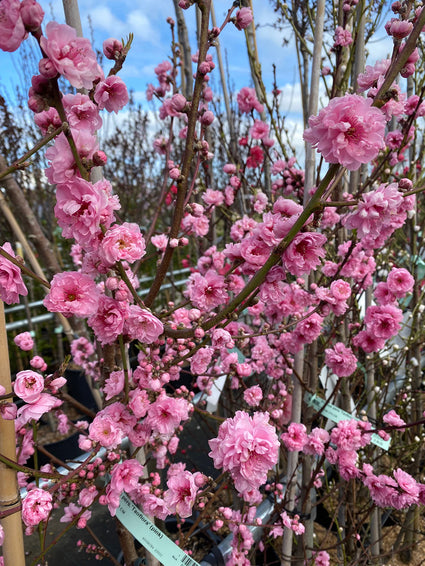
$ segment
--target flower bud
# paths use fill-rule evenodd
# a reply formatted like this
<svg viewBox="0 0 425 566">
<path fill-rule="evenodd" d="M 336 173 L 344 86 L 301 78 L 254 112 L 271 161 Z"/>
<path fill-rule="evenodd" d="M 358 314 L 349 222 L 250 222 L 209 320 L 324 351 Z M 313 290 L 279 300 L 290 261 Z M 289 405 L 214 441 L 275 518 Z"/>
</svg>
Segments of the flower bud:
<svg viewBox="0 0 425 566">
<path fill-rule="evenodd" d="M 26 30 L 31 31 L 36 31 L 41 25 L 42 21 L 44 17 L 44 12 L 42 8 L 39 3 L 34 0 L 22 0 L 20 7 L 20 14 Z"/>
<path fill-rule="evenodd" d="M 109 38 L 103 42 L 103 52 L 106 58 L 113 60 L 117 60 L 121 56 L 123 49 L 122 43 L 118 40 L 114 38 Z"/>
</svg>

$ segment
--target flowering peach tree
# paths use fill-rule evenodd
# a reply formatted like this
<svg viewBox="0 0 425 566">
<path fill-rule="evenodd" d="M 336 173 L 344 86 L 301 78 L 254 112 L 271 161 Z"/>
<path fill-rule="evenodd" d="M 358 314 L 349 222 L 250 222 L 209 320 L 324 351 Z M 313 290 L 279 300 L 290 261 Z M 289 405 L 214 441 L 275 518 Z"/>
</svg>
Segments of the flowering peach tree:
<svg viewBox="0 0 425 566">
<path fill-rule="evenodd" d="M 194 516 L 219 534 L 233 533 L 227 565 L 255 564 L 255 549 L 282 537 L 281 562 L 313 565 L 373 563 L 380 551 L 380 508 L 410 514 L 425 502 L 425 484 L 420 481 L 420 438 L 423 419 L 420 399 L 422 322 L 421 235 L 423 231 L 420 120 L 425 114 L 424 87 L 417 69 L 422 54 L 421 32 L 425 24 L 425 11 L 406 1 L 392 3 L 393 16 L 385 25 L 390 56 L 365 67 L 361 22 L 368 8 L 356 0 L 341 0 L 338 14 L 326 10 L 329 38 L 319 39 L 319 7 L 311 6 L 310 17 L 318 19 L 313 53 L 328 59 L 319 68 L 327 96 L 322 108 L 310 115 L 304 134 L 307 152 L 305 167 L 286 140 L 276 84 L 269 93 L 255 64 L 254 87 L 244 86 L 236 95 L 241 134 L 225 126 L 208 79 L 215 68 L 213 49 L 231 23 L 248 39 L 254 29 L 252 9 L 233 3 L 220 27 L 210 25 L 211 0 L 179 0 L 179 9 L 201 11 L 199 50 L 193 58 L 194 74 L 190 97 L 181 93 L 180 52 L 155 67 L 156 83 L 148 86 L 147 97 L 159 101 L 159 115 L 165 134 L 151 142 L 164 179 L 156 210 L 139 225 L 128 221 L 110 182 L 100 173 L 108 160 L 97 139 L 103 112 L 120 112 L 130 102 L 127 87 L 119 75 L 132 42 L 106 38 L 102 50 L 111 67 L 105 75 L 88 39 L 80 38 L 71 26 L 44 21 L 44 12 L 35 0 L 0 0 L 0 48 L 14 52 L 31 33 L 40 47 L 39 73 L 31 79 L 28 100 L 49 163 L 44 173 L 57 192 L 54 214 L 63 238 L 70 241 L 73 265 L 47 282 L 21 261 L 8 241 L 0 249 L 0 299 L 12 305 L 27 294 L 26 280 L 32 277 L 45 289 L 44 307 L 69 319 L 75 335 L 70 347 L 73 362 L 82 367 L 100 393 L 102 405 L 90 421 L 72 423 L 62 408 L 65 364 L 50 374 L 43 358 L 35 354 L 28 368 L 17 373 L 12 392 L 0 387 L 0 418 L 16 423 L 16 462 L 0 454 L 2 465 L 16 469 L 20 486 L 26 490 L 21 506 L 26 535 L 48 522 L 61 503 L 61 521 L 84 529 L 97 502 L 116 514 L 124 493 L 153 521 L 175 515 L 181 521 Z M 32 468 L 25 464 L 34 451 L 37 423 L 45 414 L 54 413 L 60 431 L 79 430 L 79 446 L 86 454 L 78 467 L 59 474 L 54 463 Z M 179 457 L 180 434 L 196 413 L 217 425 L 208 452 L 217 473 L 214 479 L 202 470 L 189 470 Z M 315 493 L 327 498 L 339 533 L 334 547 L 312 535 Z M 163 298 L 162 288 L 169 273 L 183 266 L 191 270 L 180 298 L 172 303 Z M 209 415 L 206 403 L 223 376 L 221 410 Z M 300 16 L 286 5 L 278 7 L 299 34 Z M 15 337 L 16 346 L 30 353 L 34 345 L 28 331 Z M 188 368 L 198 395 L 184 386 L 173 386 Z M 156 272 L 148 289 L 142 289 L 140 278 L 153 262 Z M 266 520 L 256 517 L 256 510 L 267 498 L 271 508 Z M 224 139 L 219 168 L 213 137 L 221 133 Z M 159 220 L 165 207 L 173 208 L 167 228 Z M 181 535 L 179 544 L 190 553 L 190 532 Z M 129 346 L 137 347 L 137 364 L 129 364 Z M 262 528 L 262 540 L 255 540 L 250 526 Z M 46 541 L 34 563 L 45 560 Z M 224 491 L 232 492 L 233 504 L 219 496 Z M 126 564 L 132 563 L 131 552 L 124 548 Z M 65 80 L 72 92 L 60 92 Z M 7 174 L 25 165 L 13 163 Z M 310 48 L 300 42 L 306 58 Z M 0 511 L 1 520 L 11 511 Z"/>
</svg>

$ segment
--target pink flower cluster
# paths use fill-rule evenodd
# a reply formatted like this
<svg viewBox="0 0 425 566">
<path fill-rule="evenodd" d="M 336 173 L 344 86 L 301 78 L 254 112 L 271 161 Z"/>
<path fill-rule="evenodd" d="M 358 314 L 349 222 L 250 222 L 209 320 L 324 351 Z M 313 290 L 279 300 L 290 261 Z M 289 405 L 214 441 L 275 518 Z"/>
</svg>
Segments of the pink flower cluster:
<svg viewBox="0 0 425 566">
<path fill-rule="evenodd" d="M 376 189 L 367 193 L 363 194 L 357 208 L 354 212 L 348 214 L 343 220 L 343 224 L 348 228 L 357 230 L 357 234 L 364 249 L 375 249 L 382 246 L 388 238 L 395 230 L 403 225 L 407 217 L 407 211 L 413 210 L 415 202 L 414 195 L 410 197 L 404 197 L 397 184 L 393 183 L 388 185 L 381 185 Z"/>
<path fill-rule="evenodd" d="M 237 411 L 234 417 L 226 420 L 219 428 L 218 437 L 209 441 L 211 451 L 209 455 L 213 458 L 215 467 L 230 472 L 236 488 L 247 501 L 255 500 L 257 496 L 259 487 L 266 481 L 268 472 L 277 462 L 278 457 L 279 443 L 276 433 L 275 428 L 268 423 L 270 417 L 265 413 L 255 413 L 252 417 L 242 411 Z"/>
<path fill-rule="evenodd" d="M 29 293 L 23 281 L 19 267 L 0 255 L 0 297 L 6 304 L 18 303 L 20 295 L 25 296 Z M 16 257 L 9 242 L 6 242 L 2 247 L 2 249 L 14 258 Z"/>
<path fill-rule="evenodd" d="M 384 148 L 385 120 L 384 114 L 377 108 L 371 107 L 372 101 L 357 95 L 344 95 L 346 96 L 331 99 L 327 107 L 321 110 L 318 115 L 309 118 L 309 127 L 304 133 L 304 139 L 312 144 L 323 156 L 328 163 L 338 163 L 351 170 L 357 170 L 361 165 L 369 162 L 376 158 L 380 150 Z"/>
</svg>

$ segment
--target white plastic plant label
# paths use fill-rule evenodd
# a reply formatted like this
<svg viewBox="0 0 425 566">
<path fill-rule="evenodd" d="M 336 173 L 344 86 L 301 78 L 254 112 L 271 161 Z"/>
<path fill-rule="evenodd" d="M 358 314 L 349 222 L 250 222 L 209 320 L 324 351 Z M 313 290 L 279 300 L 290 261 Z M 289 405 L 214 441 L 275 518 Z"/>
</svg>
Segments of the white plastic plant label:
<svg viewBox="0 0 425 566">
<path fill-rule="evenodd" d="M 321 411 L 324 416 L 336 423 L 342 420 L 348 420 L 353 419 L 360 420 L 360 419 L 341 409 L 330 403 L 329 403 L 323 408 L 325 404 L 325 400 L 316 395 L 312 395 L 309 393 L 305 393 L 305 399 L 306 403 L 317 411 Z M 374 433 L 371 440 L 374 444 L 388 451 L 390 444 L 390 440 L 384 440 L 379 435 Z"/>
<path fill-rule="evenodd" d="M 195 561 L 180 548 L 149 520 L 130 499 L 124 492 L 120 499 L 120 504 L 116 512 L 116 516 L 134 537 L 164 566 L 199 566 L 199 564 Z"/>
</svg>

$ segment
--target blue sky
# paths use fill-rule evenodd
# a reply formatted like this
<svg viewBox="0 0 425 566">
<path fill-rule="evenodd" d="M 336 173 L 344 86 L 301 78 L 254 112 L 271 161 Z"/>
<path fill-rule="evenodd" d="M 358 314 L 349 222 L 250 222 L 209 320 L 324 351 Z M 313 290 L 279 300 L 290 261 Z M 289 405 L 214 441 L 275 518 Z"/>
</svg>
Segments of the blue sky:
<svg viewBox="0 0 425 566">
<path fill-rule="evenodd" d="M 101 49 L 103 40 L 110 37 L 124 38 L 131 31 L 134 35 L 133 46 L 120 76 L 134 92 L 135 100 L 146 107 L 145 95 L 146 87 L 149 82 L 155 83 L 154 67 L 160 62 L 168 58 L 170 51 L 170 32 L 166 20 L 168 16 L 175 17 L 172 0 L 118 0 L 84 0 L 79 2 L 84 35 L 91 38 L 92 29 L 96 48 Z M 302 132 L 300 116 L 301 108 L 297 62 L 295 53 L 294 42 L 290 41 L 288 46 L 282 47 L 282 33 L 270 26 L 276 17 L 269 0 L 253 0 L 255 22 L 258 26 L 257 35 L 259 53 L 266 88 L 270 91 L 272 86 L 272 64 L 276 65 L 278 87 L 282 90 L 281 110 L 288 116 L 287 125 L 293 128 L 295 145 L 302 144 Z M 244 33 L 237 30 L 231 23 L 224 30 L 220 37 L 223 57 L 227 58 L 229 74 L 235 90 L 251 84 L 251 80 L 245 43 Z M 19 51 L 12 54 L 0 52 L 0 63 L 2 71 L 0 78 L 1 84 L 11 90 L 16 81 L 16 67 L 20 66 Z M 61 0 L 38 0 L 46 12 L 45 23 L 54 18 L 60 23 L 65 23 Z M 392 44 L 386 39 L 375 42 L 373 46 L 373 62 L 377 59 L 385 57 Z M 214 0 L 217 25 L 222 23 L 232 0 Z M 185 12 L 193 50 L 195 45 L 195 10 L 193 7 Z M 212 88 L 219 89 L 219 75 L 217 70 L 212 73 Z M 30 85 L 30 75 L 22 79 Z M 385 38 L 385 32 L 378 35 Z M 214 47 L 211 51 L 215 56 Z"/>
<path fill-rule="evenodd" d="M 133 46 L 121 75 L 126 82 L 136 93 L 136 98 L 142 102 L 146 85 L 155 80 L 154 69 L 157 64 L 168 57 L 170 52 L 170 31 L 165 19 L 169 16 L 174 17 L 174 8 L 171 0 L 144 0 L 137 2 L 130 0 L 113 1 L 109 0 L 85 0 L 80 3 L 80 11 L 85 37 L 91 37 L 89 18 L 93 25 L 95 45 L 101 49 L 103 40 L 109 37 L 125 37 L 132 31 L 135 37 Z M 272 7 L 267 0 L 254 0 L 254 6 L 256 23 L 261 25 L 257 32 L 260 58 L 263 62 L 263 71 L 266 82 L 271 86 L 272 74 L 272 62 L 277 65 L 279 84 L 297 83 L 297 70 L 293 47 L 282 48 L 282 38 L 280 33 L 270 27 L 274 17 Z M 233 25 L 227 25 L 221 37 L 223 55 L 227 54 L 230 75 L 237 89 L 250 83 L 250 77 L 243 32 L 238 31 Z M 38 0 L 46 12 L 45 23 L 51 19 L 52 11 L 58 23 L 65 23 L 61 0 Z M 19 65 L 19 52 L 12 54 L 0 53 L 0 63 L 2 70 L 2 82 L 6 84 L 13 71 L 12 60 Z M 228 8 L 231 4 L 231 0 L 215 0 L 215 9 L 218 26 L 223 20 Z M 192 48 L 195 44 L 195 9 L 191 8 L 185 12 L 191 36 Z"/>
</svg>

